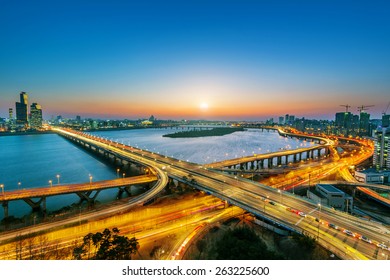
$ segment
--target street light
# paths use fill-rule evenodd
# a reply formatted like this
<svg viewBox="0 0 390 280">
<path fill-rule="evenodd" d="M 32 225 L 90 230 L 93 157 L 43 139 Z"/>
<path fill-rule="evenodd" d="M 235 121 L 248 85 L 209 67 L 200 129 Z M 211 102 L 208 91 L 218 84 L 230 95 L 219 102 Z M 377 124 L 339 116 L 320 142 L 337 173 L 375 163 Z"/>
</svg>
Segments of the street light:
<svg viewBox="0 0 390 280">
<path fill-rule="evenodd" d="M 58 184 L 60 184 L 60 175 L 57 174 L 56 176 L 57 178 Z"/>
<path fill-rule="evenodd" d="M 18 182 L 18 191 L 20 189 L 21 183 L 22 182 Z"/>
<path fill-rule="evenodd" d="M 126 174 L 125 173 L 121 174 L 123 175 L 123 179 L 124 179 Z"/>
<path fill-rule="evenodd" d="M 89 177 L 90 181 L 90 185 L 92 182 L 93 176 L 92 178 L 91 174 Z"/>
<path fill-rule="evenodd" d="M 51 188 L 52 186 L 52 180 L 47 181 L 49 182 Z"/>
<path fill-rule="evenodd" d="M 1 183 L 0 188 L 2 188 L 2 194 L 4 197 L 4 184 L 2 184 Z"/>
<path fill-rule="evenodd" d="M 115 171 L 117 171 L 117 178 L 119 178 L 119 173 L 120 169 L 119 168 Z"/>
<path fill-rule="evenodd" d="M 320 203 L 318 203 L 319 208 L 319 212 L 318 225 L 317 238 L 319 241 L 319 230 L 321 218 L 321 207 L 322 207 Z"/>
</svg>

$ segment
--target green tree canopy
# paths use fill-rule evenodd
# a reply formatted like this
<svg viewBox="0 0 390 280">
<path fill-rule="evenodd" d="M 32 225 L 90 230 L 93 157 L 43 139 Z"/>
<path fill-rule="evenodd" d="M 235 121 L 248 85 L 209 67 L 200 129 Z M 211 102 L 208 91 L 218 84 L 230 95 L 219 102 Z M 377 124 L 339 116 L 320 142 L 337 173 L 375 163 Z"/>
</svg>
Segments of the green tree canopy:
<svg viewBox="0 0 390 280">
<path fill-rule="evenodd" d="M 85 259 L 108 260 L 127 260 L 131 259 L 131 255 L 137 252 L 138 241 L 134 238 L 129 239 L 128 237 L 119 235 L 119 229 L 113 227 L 112 231 L 106 228 L 103 232 L 98 232 L 94 234 L 90 233 L 84 236 L 82 245 L 74 249 L 73 254 L 74 259 Z"/>
</svg>

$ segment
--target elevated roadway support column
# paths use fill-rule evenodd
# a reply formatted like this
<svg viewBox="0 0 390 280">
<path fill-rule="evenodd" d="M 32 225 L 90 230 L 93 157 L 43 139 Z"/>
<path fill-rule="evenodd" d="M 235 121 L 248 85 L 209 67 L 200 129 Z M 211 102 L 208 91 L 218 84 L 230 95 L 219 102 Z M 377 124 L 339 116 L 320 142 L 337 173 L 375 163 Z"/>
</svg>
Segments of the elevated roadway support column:
<svg viewBox="0 0 390 280">
<path fill-rule="evenodd" d="M 273 158 L 269 158 L 267 159 L 268 161 L 268 169 L 271 169 L 273 165 Z"/>
<path fill-rule="evenodd" d="M 125 191 L 127 193 L 130 198 L 132 194 L 131 193 L 131 186 L 126 186 L 124 187 L 119 187 L 119 189 L 118 193 L 117 198 L 120 198 Z"/>
<path fill-rule="evenodd" d="M 2 204 L 4 211 L 4 218 L 8 218 L 9 214 L 8 207 L 8 201 L 4 201 Z"/>
<path fill-rule="evenodd" d="M 100 192 L 100 190 L 97 190 L 95 194 L 92 196 L 90 195 L 94 192 L 93 191 L 83 192 L 76 192 L 80 199 L 80 203 L 84 202 L 82 201 L 87 201 L 89 205 L 91 205 L 95 202 L 96 198 Z"/>
<path fill-rule="evenodd" d="M 46 212 L 46 197 L 43 197 L 38 200 L 39 201 L 34 202 L 32 199 L 28 198 L 22 199 L 34 210 L 32 211 L 37 211 L 40 207 L 44 211 L 42 212 Z M 42 207 L 41 206 L 41 202 L 42 203 Z"/>
</svg>

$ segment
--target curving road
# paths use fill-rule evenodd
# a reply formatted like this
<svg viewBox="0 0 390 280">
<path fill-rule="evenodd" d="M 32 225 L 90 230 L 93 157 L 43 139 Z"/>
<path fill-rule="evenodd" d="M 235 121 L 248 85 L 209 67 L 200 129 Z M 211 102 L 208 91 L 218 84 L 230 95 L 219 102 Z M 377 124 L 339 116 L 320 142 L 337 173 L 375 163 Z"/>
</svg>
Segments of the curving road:
<svg viewBox="0 0 390 280">
<path fill-rule="evenodd" d="M 350 259 L 378 259 L 378 244 L 390 244 L 390 235 L 388 229 L 383 225 L 360 219 L 356 217 L 324 207 L 320 210 L 324 224 L 336 224 L 342 229 L 347 229 L 355 233 L 359 236 L 363 235 L 372 240 L 372 244 L 367 244 L 356 237 L 352 237 L 342 232 L 333 232 L 330 228 L 319 225 L 311 214 L 317 215 L 318 206 L 311 201 L 278 191 L 273 188 L 246 180 L 209 170 L 200 165 L 179 160 L 121 144 L 102 138 L 82 133 L 57 129 L 58 133 L 69 133 L 73 136 L 92 144 L 107 149 L 120 155 L 153 167 L 170 177 L 180 181 L 185 181 L 192 186 L 218 197 L 242 208 L 257 216 L 267 218 L 276 222 L 282 226 L 287 227 L 294 231 L 301 232 L 317 237 L 320 243 L 338 254 L 341 258 Z M 309 214 L 305 219 L 285 210 L 287 206 Z M 276 205 L 264 205 L 268 200 L 273 201 Z M 339 163 L 334 168 L 339 168 L 346 163 Z M 273 209 L 268 211 L 263 209 Z"/>
</svg>

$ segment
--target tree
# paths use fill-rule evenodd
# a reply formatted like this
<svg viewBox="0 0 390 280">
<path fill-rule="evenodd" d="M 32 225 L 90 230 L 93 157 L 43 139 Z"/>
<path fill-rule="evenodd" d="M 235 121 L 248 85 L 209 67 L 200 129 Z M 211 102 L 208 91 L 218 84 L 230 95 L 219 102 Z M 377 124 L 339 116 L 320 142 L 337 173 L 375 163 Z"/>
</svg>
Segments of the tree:
<svg viewBox="0 0 390 280">
<path fill-rule="evenodd" d="M 111 260 L 127 260 L 131 259 L 131 255 L 137 252 L 138 241 L 134 238 L 129 239 L 128 237 L 119 235 L 119 229 L 113 227 L 112 231 L 106 228 L 103 232 L 98 232 L 94 234 L 90 233 L 86 235 L 83 239 L 82 245 L 77 247 L 73 249 L 73 255 L 74 259 L 82 259 Z"/>
</svg>

